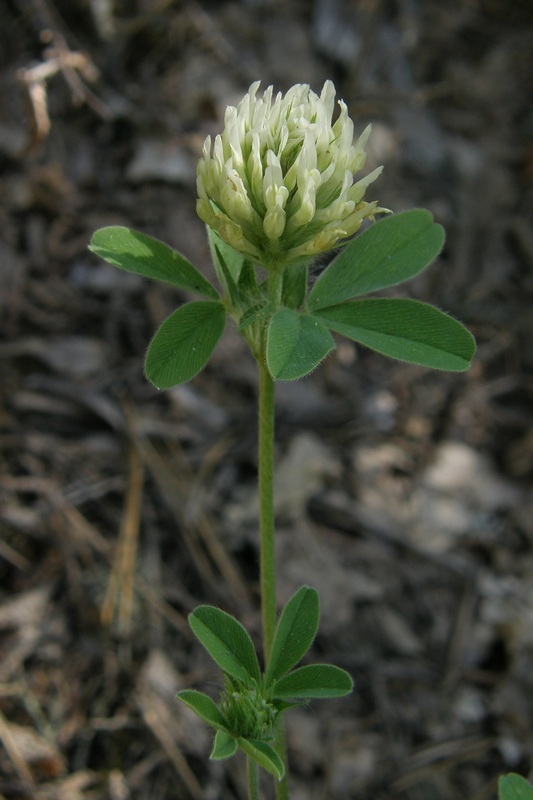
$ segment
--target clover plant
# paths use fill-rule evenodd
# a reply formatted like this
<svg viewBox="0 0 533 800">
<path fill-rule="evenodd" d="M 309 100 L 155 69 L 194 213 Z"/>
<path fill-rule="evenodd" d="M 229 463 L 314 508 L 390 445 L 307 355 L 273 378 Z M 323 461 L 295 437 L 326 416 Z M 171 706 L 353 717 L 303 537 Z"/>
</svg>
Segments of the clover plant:
<svg viewBox="0 0 533 800">
<path fill-rule="evenodd" d="M 275 777 L 278 799 L 290 797 L 282 717 L 287 710 L 315 698 L 341 697 L 352 691 L 352 679 L 342 668 L 327 664 L 297 665 L 312 645 L 319 623 L 319 598 L 313 587 L 301 586 L 278 617 L 273 504 L 275 382 L 295 380 L 310 374 L 335 347 L 338 334 L 387 356 L 438 370 L 463 371 L 469 367 L 475 351 L 474 338 L 457 320 L 431 305 L 408 298 L 361 297 L 404 282 L 420 273 L 439 255 L 444 243 L 444 231 L 427 210 L 415 209 L 394 214 L 364 196 L 383 168 L 363 176 L 370 125 L 354 143 L 354 125 L 342 100 L 335 121 L 335 88 L 328 80 L 319 96 L 306 85 L 295 85 L 285 94 L 274 94 L 271 86 L 260 96 L 257 81 L 237 106 L 227 108 L 223 133 L 205 141 L 197 172 L 197 213 L 205 221 L 219 287 L 215 287 L 182 255 L 151 236 L 123 227 L 105 227 L 93 235 L 89 249 L 113 265 L 172 285 L 202 298 L 180 306 L 164 321 L 152 339 L 145 360 L 145 375 L 158 389 L 166 389 L 194 378 L 205 367 L 229 320 L 237 326 L 257 362 L 259 382 L 259 498 L 260 569 L 264 670 L 246 629 L 226 611 L 202 604 L 188 617 L 193 632 L 222 671 L 225 684 L 217 703 L 201 691 L 184 690 L 178 696 L 216 731 L 211 759 L 228 759 L 240 749 L 247 755 L 249 800 L 259 799 L 259 767 Z M 339 251 L 314 283 L 309 281 L 309 266 L 317 254 Z M 508 777 L 502 800 L 531 800 L 531 795 L 510 792 Z M 374 223 L 352 239 L 366 221 Z"/>
</svg>

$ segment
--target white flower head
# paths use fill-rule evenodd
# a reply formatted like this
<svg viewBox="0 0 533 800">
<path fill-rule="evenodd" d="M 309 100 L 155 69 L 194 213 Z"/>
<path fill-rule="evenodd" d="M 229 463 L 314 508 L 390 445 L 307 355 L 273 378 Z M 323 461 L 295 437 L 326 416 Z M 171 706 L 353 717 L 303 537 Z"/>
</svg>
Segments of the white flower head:
<svg viewBox="0 0 533 800">
<path fill-rule="evenodd" d="M 224 131 L 213 140 L 207 137 L 197 171 L 198 202 L 197 211 L 202 220 L 230 245 L 269 268 L 277 267 L 312 257 L 332 248 L 354 234 L 365 220 L 384 210 L 378 207 L 377 201 L 367 202 L 363 199 L 367 188 L 380 174 L 382 167 L 354 182 L 354 174 L 363 169 L 366 158 L 365 148 L 371 129 L 369 125 L 354 144 L 353 136 L 354 126 L 344 102 L 339 100 L 340 113 L 334 124 L 335 90 L 332 81 L 326 81 L 319 97 L 305 84 L 296 84 L 287 93 L 274 96 L 272 86 L 268 87 L 261 98 L 257 95 L 260 83 L 255 81 L 237 107 L 230 106 L 226 111 Z"/>
</svg>

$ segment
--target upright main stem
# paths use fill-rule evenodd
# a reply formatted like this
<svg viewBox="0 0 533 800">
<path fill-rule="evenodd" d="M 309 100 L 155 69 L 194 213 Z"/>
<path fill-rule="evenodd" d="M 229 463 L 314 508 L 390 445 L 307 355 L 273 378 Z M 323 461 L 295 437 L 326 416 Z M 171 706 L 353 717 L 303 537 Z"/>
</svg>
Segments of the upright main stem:
<svg viewBox="0 0 533 800">
<path fill-rule="evenodd" d="M 260 573 L 264 653 L 266 664 L 269 659 L 276 626 L 277 614 L 276 583 L 275 532 L 274 487 L 275 384 L 262 358 L 259 362 L 259 436 L 258 449 L 259 471 L 259 500 L 260 510 L 259 514 L 260 532 Z"/>
<path fill-rule="evenodd" d="M 275 409 L 275 384 L 266 364 L 266 343 L 263 339 L 256 355 L 259 367 L 259 439 L 258 443 L 259 483 L 260 563 L 263 636 L 265 668 L 268 664 L 275 632 L 277 617 L 275 539 L 274 481 Z M 279 307 L 281 303 L 283 280 L 283 271 L 278 268 L 270 268 L 268 280 L 268 297 L 273 308 Z"/>
<path fill-rule="evenodd" d="M 275 432 L 275 385 L 263 358 L 258 360 L 259 368 L 259 452 L 260 548 L 260 570 L 263 634 L 265 661 L 265 669 L 268 664 L 273 643 L 277 620 L 276 577 L 274 490 L 274 454 Z M 278 800 L 289 800 L 289 792 L 287 770 L 287 754 L 284 725 L 281 719 L 278 724 L 276 743 L 278 752 L 285 765 L 285 777 L 276 786 Z"/>
<path fill-rule="evenodd" d="M 248 756 L 246 757 L 248 790 L 248 800 L 260 800 L 259 771 L 258 764 Z"/>
</svg>

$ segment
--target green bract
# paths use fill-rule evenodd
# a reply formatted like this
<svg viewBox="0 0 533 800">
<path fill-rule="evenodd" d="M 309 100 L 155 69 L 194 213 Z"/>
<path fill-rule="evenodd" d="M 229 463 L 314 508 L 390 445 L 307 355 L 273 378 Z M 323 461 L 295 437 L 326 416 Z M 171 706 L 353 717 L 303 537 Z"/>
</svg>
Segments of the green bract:
<svg viewBox="0 0 533 800">
<path fill-rule="evenodd" d="M 347 672 L 330 664 L 315 664 L 293 669 L 309 649 L 317 632 L 320 614 L 318 593 L 314 589 L 305 586 L 300 588 L 287 604 L 279 619 L 267 668 L 262 675 L 252 640 L 239 622 L 229 614 L 213 606 L 200 606 L 189 615 L 189 622 L 194 633 L 224 674 L 226 684 L 218 705 L 209 696 L 194 690 L 184 690 L 177 695 L 217 731 L 211 756 L 215 759 L 229 758 L 240 748 L 251 758 L 281 781 L 284 773 L 284 766 L 273 746 L 277 720 L 286 709 L 314 698 L 331 698 L 344 696 L 353 690 L 353 681 Z"/>
</svg>

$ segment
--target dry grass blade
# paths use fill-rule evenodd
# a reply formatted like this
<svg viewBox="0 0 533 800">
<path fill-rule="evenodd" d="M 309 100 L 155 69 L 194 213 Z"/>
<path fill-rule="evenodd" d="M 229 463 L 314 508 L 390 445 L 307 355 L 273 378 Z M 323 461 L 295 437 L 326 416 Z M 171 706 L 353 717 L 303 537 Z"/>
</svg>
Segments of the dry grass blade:
<svg viewBox="0 0 533 800">
<path fill-rule="evenodd" d="M 470 762 L 474 758 L 488 754 L 494 747 L 497 741 L 492 737 L 487 738 L 465 737 L 460 739 L 447 741 L 422 748 L 406 760 L 406 769 L 403 775 L 390 786 L 396 792 L 405 791 L 431 778 L 436 771 L 449 769 L 453 765 Z"/>
<path fill-rule="evenodd" d="M 154 713 L 151 709 L 143 707 L 142 711 L 145 722 L 159 741 L 194 800 L 203 800 L 204 796 L 203 788 L 190 768 L 183 754 L 167 731 L 156 713 Z"/>
<path fill-rule="evenodd" d="M 141 457 L 136 447 L 132 445 L 130 452 L 130 473 L 128 489 L 116 553 L 101 612 L 102 623 L 107 626 L 111 625 L 116 611 L 118 628 L 121 634 L 126 636 L 130 633 L 133 607 L 136 562 L 140 528 L 145 470 Z"/>
<path fill-rule="evenodd" d="M 172 458 L 157 450 L 146 437 L 138 436 L 137 443 L 147 464 L 168 507 L 174 516 L 186 541 L 191 557 L 200 573 L 204 575 L 207 582 L 213 585 L 220 585 L 219 575 L 222 575 L 235 596 L 242 598 L 247 596 L 246 585 L 236 565 L 222 544 L 208 515 L 200 511 L 195 520 L 184 520 L 183 510 L 185 506 L 186 487 L 180 479 L 180 471 Z"/>
<path fill-rule="evenodd" d="M 0 739 L 14 767 L 22 782 L 29 787 L 35 787 L 36 785 L 32 772 L 14 736 L 12 735 L 9 722 L 5 718 L 0 710 Z"/>
</svg>

